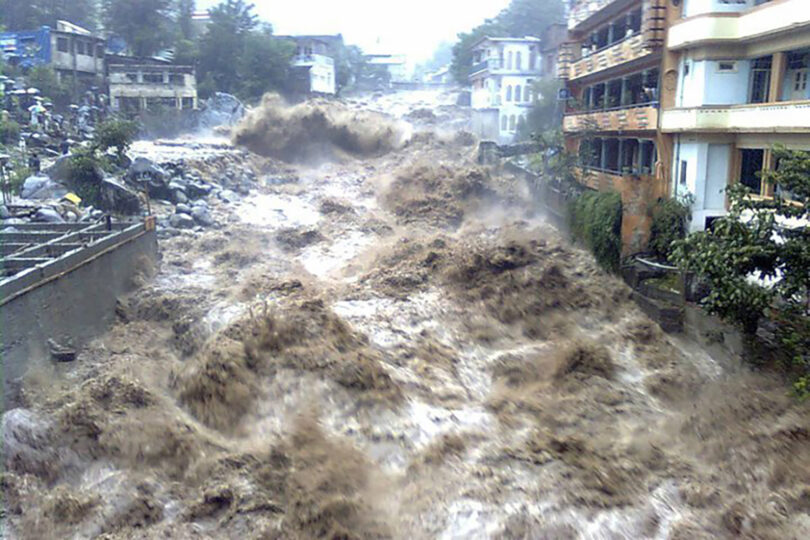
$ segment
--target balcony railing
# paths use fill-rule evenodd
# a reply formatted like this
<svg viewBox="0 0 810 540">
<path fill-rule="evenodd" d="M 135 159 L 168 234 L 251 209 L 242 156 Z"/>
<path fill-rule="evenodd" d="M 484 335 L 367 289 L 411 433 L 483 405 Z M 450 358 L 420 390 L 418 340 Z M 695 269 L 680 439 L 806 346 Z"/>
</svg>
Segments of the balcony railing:
<svg viewBox="0 0 810 540">
<path fill-rule="evenodd" d="M 579 0 L 572 8 L 569 14 L 568 21 L 568 25 L 569 29 L 573 29 L 578 25 L 602 9 L 616 0 Z"/>
<path fill-rule="evenodd" d="M 663 131 L 672 133 L 701 131 L 706 132 L 714 132 L 789 133 L 793 132 L 810 133 L 810 101 L 797 101 L 762 104 L 755 104 L 668 109 L 662 113 L 661 127 Z"/>
<path fill-rule="evenodd" d="M 632 36 L 601 50 L 575 61 L 570 65 L 569 74 L 570 79 L 579 78 L 620 65 L 645 56 L 651 52 L 644 44 L 642 34 L 636 34 Z"/>
<path fill-rule="evenodd" d="M 730 43 L 752 41 L 765 35 L 781 32 L 798 30 L 804 27 L 810 27 L 810 10 L 808 10 L 807 0 L 787 0 L 777 3 L 766 3 L 740 13 L 709 13 L 688 18 L 671 26 L 668 33 L 667 44 L 670 49 L 681 49 L 695 46 L 702 43 Z"/>
<path fill-rule="evenodd" d="M 592 131 L 640 131 L 657 129 L 658 119 L 658 103 L 654 102 L 602 110 L 567 114 L 563 121 L 563 130 L 570 133 Z"/>
</svg>

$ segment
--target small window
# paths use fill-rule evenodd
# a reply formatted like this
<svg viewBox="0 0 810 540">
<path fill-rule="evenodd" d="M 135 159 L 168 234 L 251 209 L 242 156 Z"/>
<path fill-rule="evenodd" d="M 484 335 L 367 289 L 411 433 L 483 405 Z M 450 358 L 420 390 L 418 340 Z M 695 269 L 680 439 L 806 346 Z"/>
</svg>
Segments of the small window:
<svg viewBox="0 0 810 540">
<path fill-rule="evenodd" d="M 514 97 L 515 97 L 514 101 L 519 103 L 522 99 L 522 87 L 518 84 L 515 88 L 515 92 Z"/>
<path fill-rule="evenodd" d="M 504 114 L 501 118 L 501 130 L 503 131 L 507 131 L 508 127 L 508 117 Z"/>
<path fill-rule="evenodd" d="M 164 79 L 162 73 L 144 73 L 143 78 L 143 83 L 154 84 L 162 84 Z"/>
<path fill-rule="evenodd" d="M 506 95 L 506 102 L 508 102 L 512 101 L 512 86 L 510 85 L 507 86 Z"/>
<path fill-rule="evenodd" d="M 733 73 L 737 72 L 737 63 L 733 61 L 719 61 L 717 65 L 717 73 Z"/>
<path fill-rule="evenodd" d="M 684 160 L 683 159 L 680 163 L 680 184 L 682 185 L 686 185 L 687 181 L 687 168 L 688 162 Z"/>
<path fill-rule="evenodd" d="M 745 149 L 741 151 L 741 160 L 740 183 L 750 188 L 755 195 L 760 195 L 762 188 L 762 183 L 761 174 L 763 169 L 764 159 L 764 150 L 760 149 Z"/>
<path fill-rule="evenodd" d="M 57 48 L 59 52 L 62 52 L 67 53 L 68 51 L 68 40 L 65 38 L 58 38 L 57 41 Z"/>
<path fill-rule="evenodd" d="M 517 122 L 516 117 L 515 115 L 511 115 L 510 118 L 510 131 L 515 131 L 517 126 Z"/>
</svg>

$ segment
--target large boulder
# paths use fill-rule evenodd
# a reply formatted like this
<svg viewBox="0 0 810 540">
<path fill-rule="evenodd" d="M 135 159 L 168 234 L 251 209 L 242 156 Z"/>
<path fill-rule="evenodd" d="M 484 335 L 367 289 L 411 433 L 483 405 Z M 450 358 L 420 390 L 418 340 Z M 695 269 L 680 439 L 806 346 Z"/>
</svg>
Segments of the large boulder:
<svg viewBox="0 0 810 540">
<path fill-rule="evenodd" d="M 141 202 L 137 193 L 118 180 L 112 177 L 106 177 L 102 182 L 100 189 L 100 205 L 102 209 L 113 212 L 129 215 L 138 215 L 141 211 Z"/>
<path fill-rule="evenodd" d="M 24 183 L 21 190 L 21 197 L 24 199 L 44 200 L 51 199 L 59 199 L 69 192 L 64 185 L 54 181 L 49 177 L 44 175 L 35 175 L 27 178 Z"/>
<path fill-rule="evenodd" d="M 208 208 L 201 206 L 195 206 L 192 210 L 191 214 L 195 221 L 199 224 L 206 227 L 211 226 L 215 223 L 212 217 Z"/>
<path fill-rule="evenodd" d="M 142 157 L 137 157 L 130 166 L 128 170 L 128 177 L 136 179 L 146 176 L 156 179 L 164 180 L 167 175 L 165 170 L 148 158 Z"/>
<path fill-rule="evenodd" d="M 199 123 L 201 128 L 214 128 L 220 126 L 231 126 L 235 125 L 245 116 L 246 112 L 244 105 L 235 96 L 224 93 L 215 93 L 212 97 L 205 101 L 203 105 L 203 110 L 199 117 Z"/>
<path fill-rule="evenodd" d="M 36 222 L 51 223 L 64 223 L 65 221 L 63 217 L 54 209 L 50 207 L 40 207 L 36 212 L 32 220 Z"/>
<path fill-rule="evenodd" d="M 70 160 L 73 156 L 67 155 L 58 158 L 51 167 L 45 169 L 44 173 L 53 180 L 66 183 L 69 179 L 69 174 Z"/>
<path fill-rule="evenodd" d="M 176 213 L 170 217 L 169 222 L 172 227 L 178 229 L 192 229 L 195 225 L 195 221 L 193 217 L 187 214 L 183 213 Z"/>
</svg>

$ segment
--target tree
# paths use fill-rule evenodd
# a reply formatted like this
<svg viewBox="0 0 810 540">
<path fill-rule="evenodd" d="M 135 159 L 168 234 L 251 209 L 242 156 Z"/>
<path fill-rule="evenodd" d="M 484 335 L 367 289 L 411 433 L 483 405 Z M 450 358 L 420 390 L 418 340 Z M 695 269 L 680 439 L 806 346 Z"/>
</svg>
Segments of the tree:
<svg viewBox="0 0 810 540">
<path fill-rule="evenodd" d="M 187 40 L 193 40 L 193 17 L 196 7 L 195 0 L 177 0 L 176 17 L 178 23 L 180 39 Z"/>
<path fill-rule="evenodd" d="M 751 199 L 749 189 L 740 184 L 728 188 L 730 207 L 728 215 L 717 219 L 710 230 L 694 234 L 675 244 L 674 258 L 686 269 L 691 270 L 707 282 L 710 292 L 703 302 L 707 310 L 740 327 L 751 341 L 764 317 L 778 323 L 774 326 L 782 349 L 794 367 L 799 366 L 805 373 L 805 384 L 810 373 L 810 232 L 808 204 L 810 200 L 810 152 L 790 151 L 780 147 L 773 150 L 777 169 L 765 172 L 761 178 L 775 190 L 773 200 Z"/>
<path fill-rule="evenodd" d="M 54 70 L 48 66 L 35 66 L 30 71 L 26 77 L 28 86 L 39 89 L 43 97 L 49 98 L 58 108 L 67 107 L 71 101 L 71 93 L 69 88 L 65 85 L 59 82 L 58 78 Z"/>
<path fill-rule="evenodd" d="M 210 80 L 218 91 L 230 93 L 236 93 L 239 86 L 238 74 L 239 60 L 245 52 L 246 40 L 247 35 L 257 26 L 257 16 L 252 13 L 254 4 L 247 4 L 242 0 L 227 0 L 210 11 L 211 20 L 208 30 L 200 42 L 200 57 L 199 72 L 202 80 Z"/>
<path fill-rule="evenodd" d="M 138 125 L 134 122 L 117 119 L 111 119 L 98 125 L 95 131 L 93 141 L 93 147 L 103 153 L 111 148 L 115 149 L 119 163 L 123 161 L 124 156 L 134 140 L 138 132 Z"/>
<path fill-rule="evenodd" d="M 335 55 L 336 89 L 338 93 L 351 85 L 359 79 L 366 65 L 363 52 L 358 46 L 347 46 L 341 42 L 334 54 Z"/>
<path fill-rule="evenodd" d="M 268 32 L 254 32 L 247 35 L 245 39 L 245 53 L 238 59 L 239 67 L 239 86 L 238 95 L 245 100 L 257 100 L 270 90 L 283 91 L 288 78 L 290 67 L 290 62 L 295 52 L 295 46 L 291 42 L 276 39 Z"/>
<path fill-rule="evenodd" d="M 532 88 L 532 93 L 535 98 L 532 107 L 527 115 L 527 119 L 523 132 L 519 134 L 522 138 L 526 138 L 530 135 L 536 133 L 542 133 L 556 128 L 561 125 L 562 109 L 562 105 L 558 99 L 559 91 L 562 87 L 561 82 L 555 79 L 542 79 L 535 82 Z"/>
<path fill-rule="evenodd" d="M 150 56 L 171 44 L 172 33 L 170 29 L 171 13 L 171 0 L 103 0 L 103 16 L 106 28 L 126 41 L 133 54 L 137 56 Z"/>
<path fill-rule="evenodd" d="M 3 24 L 10 30 L 30 30 L 45 25 L 54 26 L 57 20 L 64 20 L 91 29 L 95 28 L 97 20 L 97 8 L 94 0 L 0 0 L 0 14 Z"/>
</svg>

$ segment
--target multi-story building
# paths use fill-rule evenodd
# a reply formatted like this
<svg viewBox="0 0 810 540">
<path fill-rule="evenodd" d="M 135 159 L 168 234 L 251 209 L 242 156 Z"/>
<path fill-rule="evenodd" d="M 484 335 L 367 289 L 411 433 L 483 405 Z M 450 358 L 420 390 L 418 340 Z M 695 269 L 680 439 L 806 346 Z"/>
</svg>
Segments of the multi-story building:
<svg viewBox="0 0 810 540">
<path fill-rule="evenodd" d="M 147 111 L 155 112 L 162 110 L 188 110 L 197 108 L 197 89 L 195 72 L 193 66 L 180 66 L 151 59 L 111 55 L 108 59 L 108 76 L 110 103 L 113 110 L 134 114 Z"/>
<path fill-rule="evenodd" d="M 291 42 L 296 46 L 296 52 L 292 59 L 292 74 L 294 89 L 298 94 L 316 94 L 335 95 L 337 88 L 334 55 L 332 48 L 332 40 L 339 37 L 342 44 L 342 36 L 321 36 L 301 35 L 299 36 L 280 36 L 280 38 Z"/>
<path fill-rule="evenodd" d="M 810 85 L 807 80 L 810 67 L 810 2 L 803 0 L 683 0 L 679 17 L 669 28 L 667 46 L 677 69 L 670 83 L 677 88 L 673 102 L 664 108 L 661 118 L 661 130 L 673 136 L 672 195 L 690 194 L 694 196 L 692 230 L 701 230 L 710 225 L 713 219 L 726 213 L 727 203 L 724 191 L 728 184 L 739 182 L 749 187 L 755 196 L 772 197 L 774 188 L 762 182 L 759 172 L 777 167 L 771 149 L 779 144 L 796 149 L 810 150 Z"/>
<path fill-rule="evenodd" d="M 643 251 L 648 239 L 651 221 L 649 209 L 653 201 L 668 194 L 671 157 L 671 137 L 659 131 L 659 113 L 661 103 L 671 99 L 675 89 L 666 74 L 670 61 L 663 48 L 666 28 L 675 8 L 671 0 L 570 0 L 568 25 L 568 42 L 561 46 L 558 74 L 565 82 L 569 98 L 563 123 L 567 151 L 580 155 L 578 175 L 582 184 L 593 189 L 619 191 L 623 204 L 622 238 L 624 253 Z"/>
<path fill-rule="evenodd" d="M 44 26 L 34 31 L 16 31 L 0 33 L 0 46 L 4 59 L 8 62 L 26 69 L 39 65 L 46 65 L 53 68 L 60 82 L 84 82 L 91 85 L 104 76 L 105 67 L 105 39 L 83 28 L 65 21 L 57 21 L 56 28 Z"/>
<path fill-rule="evenodd" d="M 533 94 L 533 83 L 543 75 L 543 59 L 540 46 L 541 40 L 535 37 L 513 38 L 502 38 L 484 37 L 473 46 L 473 64 L 469 78 L 472 88 L 471 98 L 473 131 L 481 138 L 502 142 L 511 142 L 523 124 L 535 98 Z"/>
</svg>

